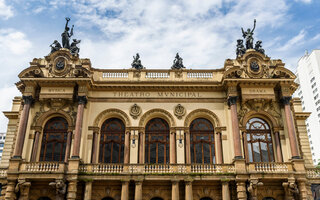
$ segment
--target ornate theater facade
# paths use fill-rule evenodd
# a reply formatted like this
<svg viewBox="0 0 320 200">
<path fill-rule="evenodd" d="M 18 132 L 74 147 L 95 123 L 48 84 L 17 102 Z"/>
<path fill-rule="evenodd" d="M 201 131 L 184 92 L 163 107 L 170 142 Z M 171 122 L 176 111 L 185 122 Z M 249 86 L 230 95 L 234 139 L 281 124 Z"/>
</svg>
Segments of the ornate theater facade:
<svg viewBox="0 0 320 200">
<path fill-rule="evenodd" d="M 262 53 L 251 48 L 234 59 L 227 59 L 221 69 L 205 70 L 178 68 L 160 70 L 156 69 L 134 68 L 119 70 L 91 68 L 90 59 L 81 59 L 67 49 L 61 48 L 45 57 L 33 60 L 28 67 L 19 74 L 20 81 L 16 84 L 23 96 L 14 98 L 12 110 L 3 114 L 9 119 L 6 143 L 0 168 L 0 181 L 2 185 L 2 199 L 19 199 L 42 200 L 56 199 L 117 200 L 202 200 L 257 199 L 262 200 L 313 199 L 311 189 L 312 184 L 320 184 L 320 173 L 313 167 L 305 120 L 311 114 L 302 111 L 300 99 L 290 98 L 298 86 L 294 81 L 296 76 L 284 66 L 282 60 L 273 60 Z"/>
</svg>

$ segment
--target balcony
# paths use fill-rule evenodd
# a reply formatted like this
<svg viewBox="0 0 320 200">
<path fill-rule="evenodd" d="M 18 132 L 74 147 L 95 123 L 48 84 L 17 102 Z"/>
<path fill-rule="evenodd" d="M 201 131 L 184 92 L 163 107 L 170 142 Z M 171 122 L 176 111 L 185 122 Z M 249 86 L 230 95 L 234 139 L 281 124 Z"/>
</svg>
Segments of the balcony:
<svg viewBox="0 0 320 200">
<path fill-rule="evenodd" d="M 269 162 L 271 163 L 263 162 L 258 162 L 254 163 L 250 163 L 247 165 L 248 169 L 247 168 L 248 173 L 286 173 L 293 172 L 293 168 L 292 163 L 285 163 Z"/>
<path fill-rule="evenodd" d="M 64 163 L 54 162 L 23 162 L 25 163 L 21 163 L 19 171 L 23 173 L 64 173 L 65 171 L 65 165 Z"/>
</svg>

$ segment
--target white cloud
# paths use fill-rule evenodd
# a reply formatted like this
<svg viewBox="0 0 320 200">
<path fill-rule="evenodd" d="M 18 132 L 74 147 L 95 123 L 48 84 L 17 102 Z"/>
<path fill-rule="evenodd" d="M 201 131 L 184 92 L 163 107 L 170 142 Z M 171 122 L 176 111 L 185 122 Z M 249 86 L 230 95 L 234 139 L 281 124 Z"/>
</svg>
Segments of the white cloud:
<svg viewBox="0 0 320 200">
<path fill-rule="evenodd" d="M 303 42 L 305 38 L 306 32 L 305 30 L 301 30 L 298 35 L 295 36 L 291 39 L 284 45 L 280 48 L 278 50 L 282 51 L 286 51 Z"/>
<path fill-rule="evenodd" d="M 28 51 L 31 47 L 32 46 L 30 41 L 26 39 L 26 37 L 24 33 L 11 29 L 0 29 L 0 49 L 3 49 L 11 51 L 12 53 L 17 55 L 21 55 Z"/>
<path fill-rule="evenodd" d="M 13 12 L 12 7 L 7 5 L 6 4 L 5 0 L 0 0 L 0 19 L 2 18 L 6 20 L 7 19 L 8 19 L 14 15 Z"/>
<path fill-rule="evenodd" d="M 309 3 L 313 2 L 311 1 L 313 0 L 295 0 L 295 2 Z"/>
<path fill-rule="evenodd" d="M 5 86 L 1 88 L 0 89 L 0 93 L 2 97 L 0 99 L 0 111 L 11 111 L 12 99 L 15 97 L 13 96 L 17 96 L 21 95 L 19 91 L 17 90 L 15 86 Z M 0 130 L 1 132 L 5 132 L 7 129 L 7 125 L 8 121 L 6 117 L 5 117 L 2 112 L 0 115 Z"/>
</svg>

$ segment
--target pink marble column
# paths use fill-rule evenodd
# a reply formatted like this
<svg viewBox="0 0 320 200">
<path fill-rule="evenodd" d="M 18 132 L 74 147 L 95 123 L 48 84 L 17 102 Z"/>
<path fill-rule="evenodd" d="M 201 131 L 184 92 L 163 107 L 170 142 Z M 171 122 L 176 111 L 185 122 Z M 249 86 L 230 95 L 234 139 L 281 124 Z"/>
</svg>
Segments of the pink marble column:
<svg viewBox="0 0 320 200">
<path fill-rule="evenodd" d="M 23 149 L 24 142 L 26 131 L 28 120 L 29 113 L 31 105 L 34 99 L 33 100 L 32 96 L 23 96 L 24 104 L 22 112 L 20 118 L 19 124 L 17 137 L 14 154 L 13 158 L 21 158 Z"/>
<path fill-rule="evenodd" d="M 75 133 L 74 143 L 73 148 L 73 152 L 72 157 L 75 158 L 79 158 L 80 149 L 81 137 L 82 128 L 83 118 L 84 107 L 87 102 L 87 100 L 85 96 L 79 96 L 78 99 L 78 106 L 76 122 Z"/>
<path fill-rule="evenodd" d="M 64 162 L 68 162 L 68 160 L 70 157 L 71 142 L 72 140 L 72 130 L 68 130 L 67 137 L 66 147 L 65 156 Z"/>
<path fill-rule="evenodd" d="M 92 160 L 91 160 L 93 164 L 96 164 L 97 162 L 97 149 L 98 149 L 97 147 L 98 143 L 99 135 L 97 131 L 94 131 L 93 134 L 92 150 Z"/>
<path fill-rule="evenodd" d="M 125 135 L 124 148 L 124 164 L 128 164 L 129 163 L 130 155 L 130 131 L 127 131 Z"/>
<path fill-rule="evenodd" d="M 281 148 L 280 138 L 279 131 L 276 131 L 274 135 L 275 135 L 275 144 L 277 159 L 278 162 L 283 162 L 283 159 L 282 155 Z"/>
<path fill-rule="evenodd" d="M 217 140 L 216 149 L 217 152 L 216 153 L 217 158 L 216 159 L 217 164 L 222 164 L 223 162 L 223 156 L 222 151 L 223 153 L 222 147 L 222 143 L 221 132 L 216 132 L 216 142 Z"/>
<path fill-rule="evenodd" d="M 237 114 L 237 96 L 233 96 L 228 98 L 228 103 L 230 107 L 231 113 L 232 126 L 233 138 L 234 147 L 235 159 L 239 159 L 243 158 L 242 154 L 240 137 L 239 124 Z"/>
<path fill-rule="evenodd" d="M 37 156 L 37 152 L 39 147 L 39 143 L 40 133 L 39 131 L 35 131 L 34 138 L 35 138 L 34 141 L 33 147 L 32 151 L 31 162 L 36 162 Z"/>
<path fill-rule="evenodd" d="M 295 159 L 299 159 L 300 157 L 298 149 L 298 145 L 295 131 L 294 127 L 294 123 L 290 107 L 290 103 L 291 97 L 283 97 L 282 99 L 283 101 L 285 113 L 286 122 L 287 126 L 288 136 L 289 134 L 289 139 L 291 150 L 292 158 Z"/>
<path fill-rule="evenodd" d="M 170 155 L 169 153 L 170 157 L 170 164 L 175 164 L 176 162 L 176 144 L 175 146 L 176 142 L 175 137 L 176 133 L 175 132 L 171 132 L 170 137 L 170 149 L 169 147 Z"/>
<path fill-rule="evenodd" d="M 186 148 L 185 146 L 186 150 L 186 164 L 191 164 L 191 151 L 190 147 L 191 149 L 190 140 L 190 132 L 188 131 L 186 131 L 185 134 L 186 141 L 185 142 L 186 146 L 185 144 Z"/>
<path fill-rule="evenodd" d="M 145 162 L 145 157 L 144 153 L 145 155 L 144 149 L 145 139 L 144 134 L 145 133 L 141 132 L 139 134 L 139 163 L 142 164 Z"/>
</svg>

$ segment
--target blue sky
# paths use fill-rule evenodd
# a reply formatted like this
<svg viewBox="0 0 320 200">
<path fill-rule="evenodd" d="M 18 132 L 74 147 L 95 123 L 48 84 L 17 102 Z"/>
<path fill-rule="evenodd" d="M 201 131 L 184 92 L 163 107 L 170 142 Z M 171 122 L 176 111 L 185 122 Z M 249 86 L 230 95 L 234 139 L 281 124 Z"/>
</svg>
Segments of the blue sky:
<svg viewBox="0 0 320 200">
<path fill-rule="evenodd" d="M 142 63 L 146 68 L 159 68 L 170 69 L 176 52 L 179 52 L 187 68 L 197 69 L 207 69 L 222 68 L 226 58 L 235 58 L 235 50 L 236 40 L 242 37 L 241 28 L 253 28 L 253 19 L 257 18 L 257 26 L 254 34 L 255 40 L 262 40 L 267 55 L 275 59 L 282 59 L 288 68 L 294 71 L 298 60 L 306 50 L 311 51 L 320 47 L 320 19 L 319 15 L 320 5 L 320 0 L 175 0 L 66 0 L 23 0 L 0 0 L 0 108 L 1 112 L 11 110 L 11 102 L 13 97 L 20 94 L 15 87 L 14 83 L 18 81 L 17 74 L 29 65 L 33 58 L 42 58 L 50 52 L 49 45 L 56 39 L 61 40 L 61 34 L 64 29 L 66 15 L 71 18 L 70 24 L 75 24 L 74 38 L 81 39 L 80 49 L 80 58 L 90 58 L 94 68 L 129 68 L 134 54 L 140 52 Z M 0 119 L 0 132 L 6 131 L 7 120 L 1 114 Z"/>
</svg>

